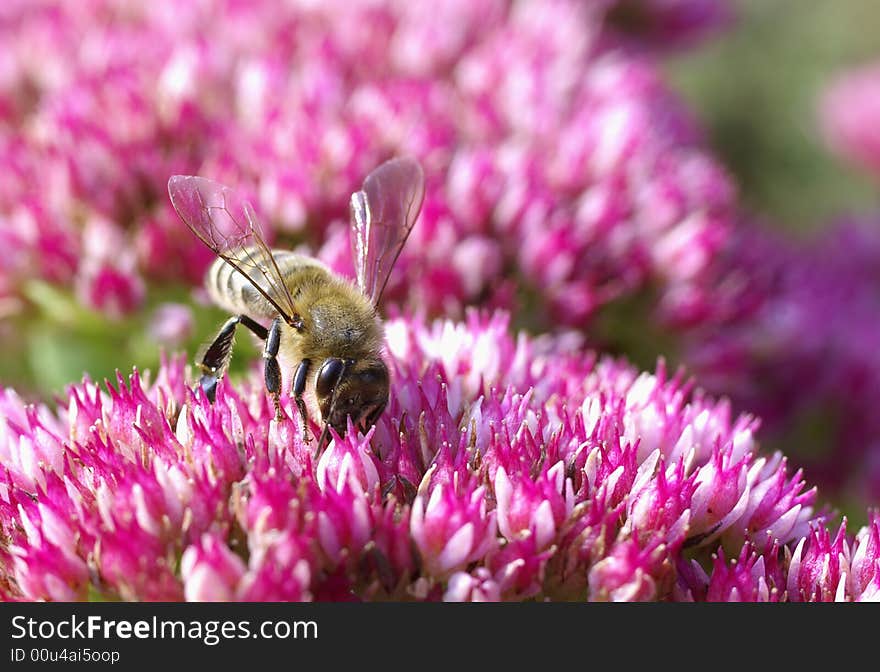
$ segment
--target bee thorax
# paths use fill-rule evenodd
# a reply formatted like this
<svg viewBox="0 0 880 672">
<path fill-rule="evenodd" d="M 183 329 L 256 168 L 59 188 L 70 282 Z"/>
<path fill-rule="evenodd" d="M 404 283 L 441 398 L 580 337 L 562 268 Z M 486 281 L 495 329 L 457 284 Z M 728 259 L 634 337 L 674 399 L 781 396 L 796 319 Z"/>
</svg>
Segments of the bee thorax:
<svg viewBox="0 0 880 672">
<path fill-rule="evenodd" d="M 311 305 L 309 310 L 305 312 L 303 341 L 316 350 L 313 354 L 339 357 L 358 358 L 376 351 L 381 342 L 381 325 L 371 305 L 358 293 L 351 288 L 334 289 Z"/>
</svg>

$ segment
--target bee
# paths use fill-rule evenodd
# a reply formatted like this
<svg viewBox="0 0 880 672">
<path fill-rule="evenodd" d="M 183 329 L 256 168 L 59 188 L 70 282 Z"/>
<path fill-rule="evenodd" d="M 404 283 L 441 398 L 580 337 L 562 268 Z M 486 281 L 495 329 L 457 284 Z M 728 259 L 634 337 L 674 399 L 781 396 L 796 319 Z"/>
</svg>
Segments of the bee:
<svg viewBox="0 0 880 672">
<path fill-rule="evenodd" d="M 228 187 L 200 176 L 173 175 L 168 181 L 169 198 L 182 221 L 217 257 L 206 273 L 205 287 L 213 302 L 233 315 L 225 322 L 198 362 L 201 375 L 199 386 L 213 403 L 217 385 L 229 365 L 236 328 L 241 324 L 263 341 L 264 382 L 274 404 L 276 420 L 284 417 L 280 402 L 282 379 L 280 360 L 294 363 L 291 390 L 302 423 L 304 440 L 309 441 L 306 395 L 311 394 L 320 413 L 323 426 L 317 449 L 329 442 L 330 427 L 343 437 L 349 418 L 355 426 L 365 430 L 379 418 L 388 403 L 390 383 L 389 369 L 381 357 L 384 340 L 382 320 L 376 310 L 393 268 L 418 216 L 424 195 L 424 175 L 419 163 L 410 158 L 394 158 L 380 165 L 365 178 L 361 190 L 351 195 L 351 241 L 356 274 L 356 284 L 333 272 L 319 260 L 287 250 L 270 248 L 265 242 L 252 206 Z"/>
</svg>

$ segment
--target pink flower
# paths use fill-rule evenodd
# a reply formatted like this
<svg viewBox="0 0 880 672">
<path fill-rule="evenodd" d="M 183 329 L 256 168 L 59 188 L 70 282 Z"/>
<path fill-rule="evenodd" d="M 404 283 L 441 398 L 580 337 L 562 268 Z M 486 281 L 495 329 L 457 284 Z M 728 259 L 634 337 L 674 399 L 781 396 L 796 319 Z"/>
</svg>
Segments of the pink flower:
<svg viewBox="0 0 880 672">
<path fill-rule="evenodd" d="M 362 493 L 372 494 L 379 486 L 379 476 L 374 455 L 364 447 L 369 444 L 370 435 L 358 438 L 355 431 L 349 431 L 344 438 L 335 437 L 317 462 L 316 471 L 317 484 L 324 491 L 332 490 L 339 492 L 347 485 Z"/>
<path fill-rule="evenodd" d="M 762 553 L 751 541 L 744 544 L 740 555 L 728 564 L 722 548 L 714 558 L 710 577 L 695 560 L 687 564 L 682 563 L 679 568 L 679 584 L 676 594 L 677 598 L 689 601 L 697 599 L 713 602 L 778 602 L 786 597 L 784 563 L 779 562 L 780 551 L 778 543 L 768 540 Z"/>
<path fill-rule="evenodd" d="M 423 212 L 390 285 L 387 299 L 446 316 L 461 316 L 468 305 L 509 307 L 532 295 L 542 297 L 535 324 L 583 325 L 606 303 L 656 285 L 664 319 L 697 322 L 715 299 L 705 269 L 721 250 L 732 227 L 734 196 L 729 178 L 701 144 L 696 124 L 664 83 L 651 55 L 633 46 L 676 41 L 720 23 L 728 5 L 695 0 L 586 3 L 574 0 L 528 2 L 443 0 L 427 9 L 405 3 L 323 3 L 307 9 L 260 1 L 241 6 L 210 2 L 182 10 L 167 1 L 144 8 L 121 8 L 111 0 L 99 0 L 88 7 L 15 8 L 0 30 L 5 47 L 4 84 L 0 89 L 0 157 L 7 180 L 0 189 L 0 243 L 7 238 L 23 262 L 0 265 L 0 293 L 17 299 L 24 281 L 36 277 L 63 284 L 75 275 L 78 301 L 114 316 L 141 304 L 145 282 L 179 280 L 198 284 L 211 256 L 179 222 L 164 198 L 168 174 L 199 173 L 229 184 L 253 200 L 269 235 L 279 233 L 285 246 L 293 236 L 347 274 L 352 272 L 345 239 L 348 198 L 371 168 L 391 154 L 412 154 L 424 165 L 429 185 Z M 94 237 L 81 222 L 108 222 L 101 235 L 111 258 L 86 253 Z M 647 18 L 633 33 L 621 28 L 632 13 Z M 33 218 L 26 236 L 11 221 Z"/>
<path fill-rule="evenodd" d="M 877 127 L 876 120 L 880 111 L 880 63 L 869 63 L 839 74 L 832 80 L 823 93 L 820 108 L 821 124 L 827 141 L 831 148 L 842 157 L 880 175 L 880 131 Z"/>
<path fill-rule="evenodd" d="M 464 497 L 453 492 L 451 487 L 440 484 L 435 486 L 428 496 L 417 496 L 413 503 L 410 524 L 412 538 L 422 556 L 426 572 L 432 576 L 441 578 L 464 568 L 469 564 L 486 555 L 497 544 L 495 514 L 486 512 L 485 488 L 477 488 Z"/>
<path fill-rule="evenodd" d="M 199 542 L 188 547 L 181 560 L 181 579 L 184 584 L 184 594 L 187 601 L 228 601 L 233 600 L 246 569 L 243 560 L 231 550 L 222 539 L 206 533 Z"/>
<path fill-rule="evenodd" d="M 315 459 L 313 444 L 304 443 L 292 400 L 281 398 L 288 418 L 278 422 L 258 371 L 239 384 L 221 381 L 214 404 L 192 391 L 182 360 L 165 361 L 154 381 L 136 373 L 105 390 L 87 381 L 69 388 L 69 401 L 57 409 L 25 405 L 11 389 L 0 395 L 0 452 L 5 480 L 0 485 L 0 587 L 10 599 L 84 599 L 94 595 L 131 600 L 445 599 L 450 600 L 576 599 L 613 600 L 684 599 L 871 599 L 877 591 L 877 520 L 851 541 L 841 531 L 833 542 L 812 509 L 815 496 L 779 457 L 757 456 L 752 418 L 731 419 L 728 405 L 691 392 L 679 377 L 638 372 L 626 363 L 585 353 L 565 338 L 510 336 L 507 315 L 470 313 L 462 324 L 398 318 L 388 321 L 388 358 L 395 383 L 387 411 L 365 436 L 352 429 Z M 742 543 L 741 569 L 728 567 L 718 549 Z"/>
<path fill-rule="evenodd" d="M 829 530 L 823 527 L 814 528 L 808 536 L 799 542 L 790 563 L 787 589 L 791 600 L 795 601 L 842 601 L 845 597 L 846 584 L 849 561 L 849 548 L 845 535 L 845 520 L 833 538 Z"/>
<path fill-rule="evenodd" d="M 802 465 L 808 478 L 818 483 L 828 495 L 852 491 L 871 501 L 880 491 L 880 429 L 872 400 L 880 391 L 880 365 L 873 336 L 880 325 L 876 314 L 880 237 L 871 217 L 844 220 L 805 240 L 794 241 L 753 227 L 742 233 L 721 276 L 739 297 L 722 303 L 706 324 L 687 335 L 685 359 L 707 389 L 729 395 L 738 408 L 749 408 L 761 417 L 769 439 L 782 446 L 795 434 L 802 438 L 787 453 Z M 825 433 L 803 432 L 804 423 L 821 417 Z M 773 488 L 786 488 L 781 482 Z"/>
<path fill-rule="evenodd" d="M 448 587 L 443 597 L 444 601 L 453 602 L 494 602 L 500 599 L 499 587 L 486 568 L 480 567 L 471 574 L 463 572 L 458 572 L 451 576 L 448 582 Z"/>
<path fill-rule="evenodd" d="M 781 546 L 770 534 L 763 545 L 747 541 L 738 557 L 728 562 L 723 551 L 719 551 L 708 574 L 696 560 L 688 562 L 679 561 L 677 585 L 673 593 L 676 600 L 737 601 L 877 601 L 879 564 L 876 515 L 872 515 L 869 523 L 854 538 L 847 536 L 845 521 L 835 532 L 817 520 L 809 533 L 794 546 Z"/>
<path fill-rule="evenodd" d="M 852 546 L 850 566 L 850 593 L 857 601 L 880 601 L 880 518 L 875 511 L 870 518 L 869 524 L 862 528 L 856 536 Z"/>
<path fill-rule="evenodd" d="M 156 308 L 150 318 L 150 324 L 149 328 L 151 336 L 160 344 L 166 347 L 178 347 L 193 333 L 194 321 L 191 309 L 186 305 L 174 303 L 164 303 Z"/>
<path fill-rule="evenodd" d="M 250 548 L 251 553 L 248 573 L 243 577 L 238 598 L 244 601 L 257 602 L 282 601 L 308 601 L 311 596 L 308 589 L 311 579 L 311 568 L 303 548 L 305 544 L 295 535 L 289 532 L 281 532 L 272 535 L 257 546 Z"/>
<path fill-rule="evenodd" d="M 630 539 L 616 543 L 607 556 L 595 564 L 589 572 L 589 584 L 591 599 L 603 601 L 651 601 L 656 599 L 663 586 L 658 586 L 658 581 L 668 581 L 673 573 L 662 545 L 654 543 L 646 548 L 640 548 L 635 541 Z"/>
<path fill-rule="evenodd" d="M 571 481 L 564 478 L 565 464 L 561 460 L 548 470 L 543 469 L 537 479 L 527 474 L 513 472 L 513 481 L 500 465 L 495 474 L 494 490 L 498 515 L 499 530 L 506 539 L 513 540 L 522 535 L 534 536 L 537 548 L 545 548 L 557 535 L 558 529 L 571 513 L 574 505 L 574 495 Z"/>
</svg>

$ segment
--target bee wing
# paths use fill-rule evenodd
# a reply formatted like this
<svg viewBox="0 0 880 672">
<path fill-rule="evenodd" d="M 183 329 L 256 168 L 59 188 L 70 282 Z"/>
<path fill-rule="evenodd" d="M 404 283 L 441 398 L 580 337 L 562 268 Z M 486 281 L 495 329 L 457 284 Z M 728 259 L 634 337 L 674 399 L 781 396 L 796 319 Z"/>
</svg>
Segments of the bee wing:
<svg viewBox="0 0 880 672">
<path fill-rule="evenodd" d="M 292 299 L 271 251 L 264 240 L 250 203 L 241 200 L 233 190 L 217 182 L 197 176 L 174 175 L 169 179 L 168 188 L 170 199 L 179 216 L 194 234 L 218 256 L 227 262 L 246 278 L 279 313 L 288 324 L 295 325 L 301 322 L 294 308 Z"/>
<path fill-rule="evenodd" d="M 377 306 L 388 280 L 392 269 L 412 229 L 420 209 L 424 195 L 424 175 L 419 163 L 411 158 L 395 158 L 382 164 L 367 176 L 360 191 L 351 196 L 351 241 L 356 270 L 358 286 L 373 303 Z"/>
</svg>

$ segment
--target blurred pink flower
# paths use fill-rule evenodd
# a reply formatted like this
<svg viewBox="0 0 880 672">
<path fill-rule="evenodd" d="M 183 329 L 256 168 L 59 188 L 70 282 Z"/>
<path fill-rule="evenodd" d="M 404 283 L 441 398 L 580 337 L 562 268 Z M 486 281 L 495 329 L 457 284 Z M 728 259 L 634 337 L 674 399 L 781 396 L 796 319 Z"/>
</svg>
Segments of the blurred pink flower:
<svg viewBox="0 0 880 672">
<path fill-rule="evenodd" d="M 143 299 L 145 292 L 144 284 L 137 272 L 135 253 L 126 243 L 124 233 L 107 220 L 93 219 L 85 224 L 82 233 L 82 247 L 77 276 L 74 280 L 77 296 L 82 304 L 102 312 L 111 317 L 119 317 L 137 308 Z"/>
<path fill-rule="evenodd" d="M 85 3 L 20 3 L 5 12 L 0 31 L 5 46 L 0 81 L 0 157 L 6 179 L 0 189 L 0 239 L 10 238 L 20 257 L 46 261 L 0 266 L 0 293 L 14 297 L 18 283 L 35 276 L 63 283 L 76 275 L 80 298 L 90 306 L 122 313 L 142 301 L 141 279 L 198 281 L 211 258 L 169 209 L 164 186 L 173 173 L 201 173 L 251 195 L 268 231 L 304 243 L 338 269 L 351 274 L 345 223 L 349 195 L 373 167 L 392 154 L 412 154 L 422 162 L 429 182 L 421 219 L 400 261 L 387 297 L 440 315 L 461 316 L 463 305 L 511 306 L 519 296 L 534 306 L 534 325 L 581 325 L 602 305 L 651 285 L 658 287 L 666 319 L 694 322 L 714 299 L 704 283 L 705 270 L 728 236 L 734 197 L 731 182 L 701 143 L 696 125 L 666 85 L 651 58 L 604 28 L 617 3 L 556 0 L 529 2 L 444 0 L 434 4 L 330 1 L 280 8 L 273 2 L 152 3 L 142 6 L 116 0 L 91 0 Z M 699 1 L 632 0 L 659 28 L 648 39 L 687 34 L 692 27 L 714 25 L 719 12 Z M 82 222 L 108 221 L 119 262 L 98 264 L 79 254 L 89 235 Z M 37 220 L 23 236 L 14 220 L 22 215 Z"/>
<path fill-rule="evenodd" d="M 365 437 L 352 430 L 315 460 L 313 445 L 304 443 L 291 399 L 282 400 L 288 417 L 276 422 L 258 371 L 237 389 L 224 380 L 213 405 L 191 392 L 188 372 L 180 360 L 165 362 L 153 383 L 136 373 L 104 391 L 89 381 L 70 387 L 68 405 L 55 410 L 26 404 L 11 389 L 0 394 L 0 534 L 0 589 L 11 599 L 83 600 L 95 595 L 133 600 L 220 600 L 393 599 L 504 600 L 533 598 L 643 600 L 766 597 L 805 599 L 829 595 L 861 600 L 876 595 L 879 546 L 876 520 L 852 541 L 839 535 L 833 543 L 812 508 L 815 496 L 778 456 L 758 456 L 751 417 L 731 418 L 728 406 L 693 392 L 679 377 L 638 372 L 625 363 L 572 349 L 564 339 L 509 336 L 507 315 L 470 315 L 461 323 L 397 319 L 387 323 L 388 357 L 395 381 L 388 410 Z M 746 568 L 730 572 L 719 554 L 712 576 L 697 561 L 720 547 L 743 547 Z M 824 566 L 829 554 L 845 555 L 845 565 Z"/>
<path fill-rule="evenodd" d="M 715 316 L 688 335 L 684 359 L 708 391 L 730 395 L 738 408 L 749 409 L 761 417 L 768 436 L 787 443 L 793 434 L 799 437 L 789 452 L 828 496 L 845 493 L 874 502 L 880 494 L 880 422 L 872 400 L 880 393 L 880 358 L 876 347 L 880 326 L 877 309 L 880 292 L 880 232 L 873 217 L 844 219 L 805 240 L 790 240 L 755 227 L 743 228 L 736 244 L 731 247 L 729 265 L 722 275 L 733 299 L 720 303 Z M 803 426 L 811 428 L 804 437 Z"/>
<path fill-rule="evenodd" d="M 880 63 L 871 63 L 840 73 L 825 89 L 820 102 L 820 116 L 823 131 L 830 147 L 842 157 L 880 176 L 880 130 L 877 120 L 880 115 Z"/>
<path fill-rule="evenodd" d="M 167 348 L 179 347 L 184 341 L 192 335 L 194 324 L 194 320 L 191 309 L 188 305 L 173 303 L 163 303 L 155 309 L 149 319 L 149 327 L 150 335 L 155 339 L 157 343 Z"/>
</svg>

